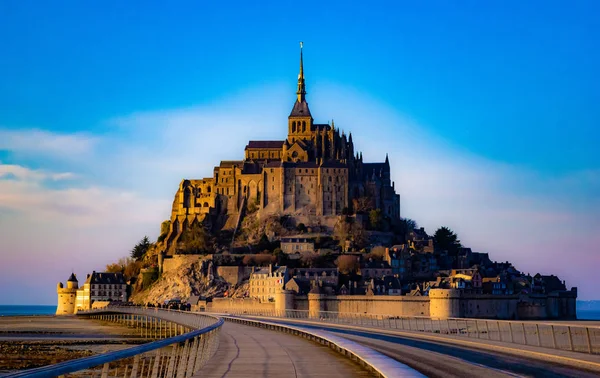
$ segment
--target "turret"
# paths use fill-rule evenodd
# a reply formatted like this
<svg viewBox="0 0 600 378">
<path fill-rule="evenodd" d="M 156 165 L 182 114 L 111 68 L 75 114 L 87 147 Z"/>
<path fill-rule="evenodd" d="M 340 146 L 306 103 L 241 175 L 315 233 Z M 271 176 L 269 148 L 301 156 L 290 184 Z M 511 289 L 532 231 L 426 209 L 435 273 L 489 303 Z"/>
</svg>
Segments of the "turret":
<svg viewBox="0 0 600 378">
<path fill-rule="evenodd" d="M 60 281 L 57 285 L 57 306 L 56 315 L 71 315 L 75 314 L 76 301 L 78 285 L 78 282 L 73 272 L 67 281 L 67 285 L 66 289 Z"/>
</svg>

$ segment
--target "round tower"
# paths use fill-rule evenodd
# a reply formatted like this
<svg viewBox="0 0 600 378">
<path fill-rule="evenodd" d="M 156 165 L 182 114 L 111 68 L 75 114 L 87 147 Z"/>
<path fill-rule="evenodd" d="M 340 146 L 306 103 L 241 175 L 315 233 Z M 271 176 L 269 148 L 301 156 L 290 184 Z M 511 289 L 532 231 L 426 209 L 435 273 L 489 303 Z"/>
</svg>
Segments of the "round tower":
<svg viewBox="0 0 600 378">
<path fill-rule="evenodd" d="M 460 290 L 452 289 L 432 289 L 429 291 L 430 305 L 430 317 L 444 319 L 461 317 L 460 308 L 460 304 L 461 294 Z"/>
<path fill-rule="evenodd" d="M 278 291 L 275 295 L 275 308 L 278 316 L 287 317 L 289 313 L 288 310 L 294 310 L 294 297 L 295 293 L 290 290 L 285 290 L 283 289 Z"/>
<path fill-rule="evenodd" d="M 57 306 L 56 315 L 71 315 L 75 313 L 76 301 L 76 297 L 78 286 L 78 282 L 73 272 L 67 281 L 67 285 L 66 289 L 60 281 L 57 285 L 57 291 L 58 301 Z"/>
</svg>

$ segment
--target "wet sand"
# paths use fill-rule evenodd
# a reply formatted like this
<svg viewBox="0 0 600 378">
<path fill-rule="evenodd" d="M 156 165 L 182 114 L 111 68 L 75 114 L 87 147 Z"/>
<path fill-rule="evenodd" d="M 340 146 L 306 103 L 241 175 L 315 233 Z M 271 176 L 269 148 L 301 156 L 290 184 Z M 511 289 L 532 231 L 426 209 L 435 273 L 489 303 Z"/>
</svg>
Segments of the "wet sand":
<svg viewBox="0 0 600 378">
<path fill-rule="evenodd" d="M 0 373 L 37 367 L 115 350 L 127 348 L 133 345 L 147 342 L 150 340 L 141 338 L 135 329 L 129 328 L 113 323 L 78 318 L 74 316 L 9 316 L 0 318 Z"/>
</svg>

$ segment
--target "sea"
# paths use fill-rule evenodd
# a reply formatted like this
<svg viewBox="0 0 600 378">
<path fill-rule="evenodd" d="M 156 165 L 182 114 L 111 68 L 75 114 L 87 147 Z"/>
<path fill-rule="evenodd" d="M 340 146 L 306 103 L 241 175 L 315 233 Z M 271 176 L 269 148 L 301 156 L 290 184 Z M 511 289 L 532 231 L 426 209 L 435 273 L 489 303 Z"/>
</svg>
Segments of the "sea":
<svg viewBox="0 0 600 378">
<path fill-rule="evenodd" d="M 0 305 L 0 316 L 29 316 L 54 315 L 56 311 L 56 305 Z M 600 311 L 577 308 L 577 314 L 578 320 L 600 320 Z"/>
<path fill-rule="evenodd" d="M 5 316 L 17 316 L 54 315 L 56 311 L 57 305 L 0 305 L 0 317 Z"/>
</svg>

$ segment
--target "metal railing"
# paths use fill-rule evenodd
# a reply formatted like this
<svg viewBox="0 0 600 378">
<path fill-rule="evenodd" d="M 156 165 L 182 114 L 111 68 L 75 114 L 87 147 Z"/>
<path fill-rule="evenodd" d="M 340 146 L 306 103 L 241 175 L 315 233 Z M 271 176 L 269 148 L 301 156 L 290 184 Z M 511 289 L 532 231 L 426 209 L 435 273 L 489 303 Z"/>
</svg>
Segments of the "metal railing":
<svg viewBox="0 0 600 378">
<path fill-rule="evenodd" d="M 593 354 L 600 354 L 600 326 L 581 326 L 565 323 L 530 321 L 517 321 L 459 318 L 440 319 L 427 317 L 407 317 L 379 314 L 357 313 L 346 313 L 327 311 L 291 310 L 273 310 L 251 309 L 229 309 L 225 312 L 234 315 L 261 316 L 278 318 L 301 319 L 356 326 L 407 331 L 422 332 L 504 342 Z"/>
<path fill-rule="evenodd" d="M 183 378 L 192 376 L 215 354 L 219 344 L 219 332 L 225 320 L 211 315 L 161 309 L 148 309 L 132 307 L 111 307 L 103 309 L 79 312 L 77 316 L 120 323 L 124 326 L 133 327 L 140 330 L 142 336 L 160 339 L 126 349 L 68 361 L 56 364 L 9 374 L 5 377 L 25 377 L 42 378 L 59 376 L 64 377 L 124 377 L 128 378 L 149 377 L 172 377 Z"/>
</svg>

